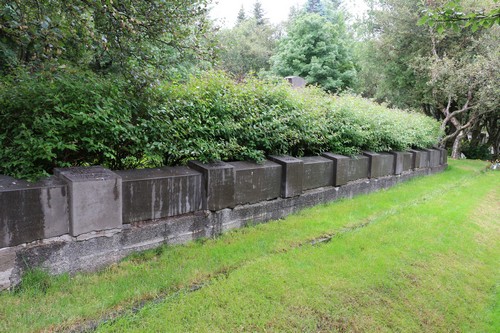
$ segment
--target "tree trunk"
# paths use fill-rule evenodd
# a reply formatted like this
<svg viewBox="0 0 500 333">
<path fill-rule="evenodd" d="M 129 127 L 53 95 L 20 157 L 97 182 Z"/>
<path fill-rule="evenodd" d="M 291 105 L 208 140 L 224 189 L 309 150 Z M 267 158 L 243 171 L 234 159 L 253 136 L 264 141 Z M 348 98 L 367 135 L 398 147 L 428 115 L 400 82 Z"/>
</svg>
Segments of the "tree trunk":
<svg viewBox="0 0 500 333">
<path fill-rule="evenodd" d="M 452 149 L 451 158 L 456 159 L 460 159 L 461 157 L 461 145 L 462 140 L 465 135 L 465 133 L 464 131 L 460 131 L 460 132 L 455 138 Z"/>
<path fill-rule="evenodd" d="M 483 126 L 481 122 L 482 121 L 477 121 L 472 127 L 471 131 L 470 132 L 471 135 L 470 146 L 475 147 L 480 145 L 484 142 L 482 142 L 481 130 Z"/>
</svg>

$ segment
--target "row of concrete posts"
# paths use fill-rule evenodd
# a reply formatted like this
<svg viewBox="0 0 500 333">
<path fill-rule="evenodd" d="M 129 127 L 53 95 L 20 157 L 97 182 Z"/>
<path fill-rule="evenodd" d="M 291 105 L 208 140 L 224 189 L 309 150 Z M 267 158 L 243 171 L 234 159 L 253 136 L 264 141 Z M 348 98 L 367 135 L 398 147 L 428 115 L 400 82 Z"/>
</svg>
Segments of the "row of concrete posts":
<svg viewBox="0 0 500 333">
<path fill-rule="evenodd" d="M 97 231 L 121 229 L 123 225 L 192 213 L 205 210 L 214 211 L 281 198 L 300 196 L 304 191 L 331 186 L 337 187 L 359 179 L 374 178 L 400 174 L 421 168 L 435 168 L 446 164 L 446 151 L 442 149 L 426 149 L 401 152 L 379 153 L 365 152 L 361 155 L 350 157 L 328 153 L 319 156 L 298 158 L 287 156 L 270 156 L 264 163 L 240 162 L 220 162 L 208 164 L 192 161 L 186 166 L 120 171 L 113 172 L 99 166 L 56 169 L 53 176 L 36 183 L 30 183 L 0 175 L 0 249 L 65 235 L 77 237 Z"/>
</svg>

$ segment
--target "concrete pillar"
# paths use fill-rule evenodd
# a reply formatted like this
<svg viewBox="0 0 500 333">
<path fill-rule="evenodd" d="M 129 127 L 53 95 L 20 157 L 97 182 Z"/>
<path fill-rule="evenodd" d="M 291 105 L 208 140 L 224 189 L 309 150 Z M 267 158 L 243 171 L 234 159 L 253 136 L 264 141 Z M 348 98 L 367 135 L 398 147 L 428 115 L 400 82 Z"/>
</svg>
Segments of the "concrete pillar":
<svg viewBox="0 0 500 333">
<path fill-rule="evenodd" d="M 269 160 L 279 164 L 282 166 L 281 191 L 281 197 L 286 198 L 293 197 L 302 194 L 303 186 L 303 172 L 304 168 L 303 161 L 299 159 L 289 156 L 269 156 Z"/>
<path fill-rule="evenodd" d="M 202 173 L 203 177 L 202 196 L 202 206 L 204 210 L 218 211 L 225 208 L 235 208 L 235 173 L 233 165 L 223 162 L 217 162 L 206 164 L 204 164 L 198 161 L 190 161 L 188 164 L 189 167 L 197 171 Z"/>
<path fill-rule="evenodd" d="M 68 185 L 69 199 L 70 225 L 70 235 L 76 236 L 94 231 L 99 231 L 111 229 L 117 229 L 122 227 L 122 181 L 121 177 L 111 171 L 100 166 L 86 167 L 62 168 L 53 170 L 55 174 Z"/>
<path fill-rule="evenodd" d="M 379 178 L 385 176 L 394 174 L 394 159 L 395 157 L 391 154 L 385 153 L 363 152 L 363 155 L 368 156 L 370 160 L 369 165 L 370 165 L 370 169 L 369 178 Z"/>
<path fill-rule="evenodd" d="M 327 152 L 322 154 L 322 156 L 329 159 L 333 161 L 333 175 L 334 173 L 333 181 L 333 185 L 337 187 L 346 184 L 349 180 L 349 170 L 350 166 L 349 165 L 350 161 L 349 157 L 337 154 Z"/>
<path fill-rule="evenodd" d="M 412 168 L 413 156 L 410 152 L 399 151 L 391 152 L 391 154 L 394 155 L 394 173 L 399 176 L 402 172 L 410 170 Z"/>
</svg>

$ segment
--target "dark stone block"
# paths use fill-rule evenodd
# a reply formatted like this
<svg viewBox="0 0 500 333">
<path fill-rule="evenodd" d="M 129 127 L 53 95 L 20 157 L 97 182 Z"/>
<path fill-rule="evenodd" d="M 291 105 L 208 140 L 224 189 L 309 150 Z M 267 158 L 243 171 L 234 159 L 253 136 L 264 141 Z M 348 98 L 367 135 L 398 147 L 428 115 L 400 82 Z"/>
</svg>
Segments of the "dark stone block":
<svg viewBox="0 0 500 333">
<path fill-rule="evenodd" d="M 286 198 L 297 196 L 301 194 L 303 189 L 303 172 L 304 168 L 302 160 L 289 156 L 269 156 L 270 160 L 279 164 L 282 166 L 281 191 L 281 197 Z"/>
<path fill-rule="evenodd" d="M 403 152 L 398 152 L 395 151 L 390 153 L 394 156 L 394 171 L 396 175 L 398 175 L 402 173 L 403 169 Z"/>
<path fill-rule="evenodd" d="M 364 152 L 363 154 L 369 157 L 369 166 L 370 170 L 369 175 L 370 178 L 379 178 L 384 176 L 393 175 L 394 173 L 394 161 L 395 157 L 391 154 L 387 153 L 382 153 Z"/>
<path fill-rule="evenodd" d="M 312 157 L 304 157 L 300 158 L 303 162 L 304 166 L 303 185 L 303 189 L 306 190 L 329 186 L 333 186 L 333 161 L 327 158 L 318 156 Z"/>
<path fill-rule="evenodd" d="M 412 153 L 408 152 L 403 152 L 400 151 L 396 152 L 391 152 L 392 155 L 394 155 L 394 173 L 399 176 L 402 172 L 410 170 L 412 167 L 413 160 L 413 156 Z"/>
<path fill-rule="evenodd" d="M 447 163 L 448 152 L 447 149 L 443 148 L 434 148 L 438 150 L 439 150 L 440 154 L 440 165 L 446 165 Z"/>
<path fill-rule="evenodd" d="M 69 223 L 67 190 L 67 186 L 59 180 L 53 177 L 45 179 L 36 183 L 31 183 L 5 176 L 0 176 L 0 248 L 13 246 L 37 240 L 60 236 L 68 233 L 69 229 Z"/>
<path fill-rule="evenodd" d="M 55 169 L 54 174 L 67 183 L 69 191 L 70 234 L 76 236 L 94 231 L 122 228 L 122 181 L 121 177 L 111 171 L 100 166 L 94 166 L 90 167 L 83 167 Z"/>
<path fill-rule="evenodd" d="M 426 153 L 427 151 L 429 155 L 429 167 L 434 168 L 434 167 L 438 167 L 440 165 L 441 157 L 441 153 L 439 150 L 435 149 L 425 149 Z"/>
<path fill-rule="evenodd" d="M 348 177 L 348 181 L 352 181 L 360 179 L 368 178 L 369 172 L 369 157 L 361 155 L 357 155 L 349 158 Z"/>
<path fill-rule="evenodd" d="M 411 168 L 412 170 L 416 169 L 420 162 L 421 155 L 420 152 L 414 149 L 409 149 L 408 151 L 411 155 L 412 153 L 412 161 Z"/>
<path fill-rule="evenodd" d="M 191 213 L 202 209 L 202 174 L 187 167 L 169 167 L 150 169 L 119 171 L 115 172 L 122 177 L 123 209 L 123 223 L 129 223 L 139 221 L 143 221 Z"/>
<path fill-rule="evenodd" d="M 412 170 L 414 163 L 414 156 L 412 153 L 408 152 L 404 152 L 403 157 L 403 171 L 408 171 Z"/>
<path fill-rule="evenodd" d="M 429 166 L 429 154 L 427 151 L 413 149 L 408 151 L 413 154 L 414 158 L 414 162 L 413 169 L 428 168 Z"/>
<path fill-rule="evenodd" d="M 420 162 L 421 162 L 420 165 L 421 168 L 429 168 L 430 162 L 430 155 L 428 151 L 424 150 L 421 151 L 422 156 Z"/>
<path fill-rule="evenodd" d="M 345 156 L 331 153 L 322 153 L 322 156 L 333 161 L 333 175 L 334 173 L 333 181 L 333 185 L 337 187 L 346 184 L 349 180 L 350 158 Z"/>
<path fill-rule="evenodd" d="M 198 161 L 190 161 L 188 165 L 191 168 L 203 174 L 203 183 L 202 206 L 204 210 L 216 211 L 225 208 L 235 208 L 235 173 L 233 165 L 223 162 L 217 162 L 206 164 L 204 164 Z"/>
<path fill-rule="evenodd" d="M 273 199 L 280 197 L 281 190 L 282 168 L 279 164 L 270 161 L 266 161 L 261 164 L 250 162 L 231 162 L 230 164 L 234 166 L 235 174 L 235 202 L 237 205 L 250 204 Z"/>
</svg>

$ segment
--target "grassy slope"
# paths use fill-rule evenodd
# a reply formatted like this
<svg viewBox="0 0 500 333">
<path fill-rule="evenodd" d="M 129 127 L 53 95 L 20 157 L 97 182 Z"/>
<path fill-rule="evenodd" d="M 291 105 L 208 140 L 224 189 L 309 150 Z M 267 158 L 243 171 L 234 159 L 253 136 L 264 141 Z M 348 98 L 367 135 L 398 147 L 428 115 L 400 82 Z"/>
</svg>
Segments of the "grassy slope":
<svg viewBox="0 0 500 333">
<path fill-rule="evenodd" d="M 485 163 L 471 161 L 451 162 L 451 168 L 445 173 L 412 181 L 389 190 L 307 210 L 281 221 L 235 231 L 215 240 L 162 249 L 135 256 L 98 274 L 44 280 L 42 285 L 32 283 L 18 293 L 4 293 L 0 295 L 0 331 L 26 331 L 68 327 L 85 319 L 98 318 L 113 310 L 131 307 L 131 303 L 155 297 L 160 294 L 168 296 L 164 302 L 147 306 L 137 314 L 124 316 L 100 330 L 107 331 L 135 330 L 140 331 L 330 331 L 334 330 L 363 331 L 454 331 L 493 332 L 500 325 L 498 298 L 500 243 L 500 189 L 500 173 L 479 173 Z M 310 240 L 327 235 L 338 235 L 328 243 L 311 246 Z M 190 286 L 205 283 L 202 289 L 189 293 Z"/>
</svg>

